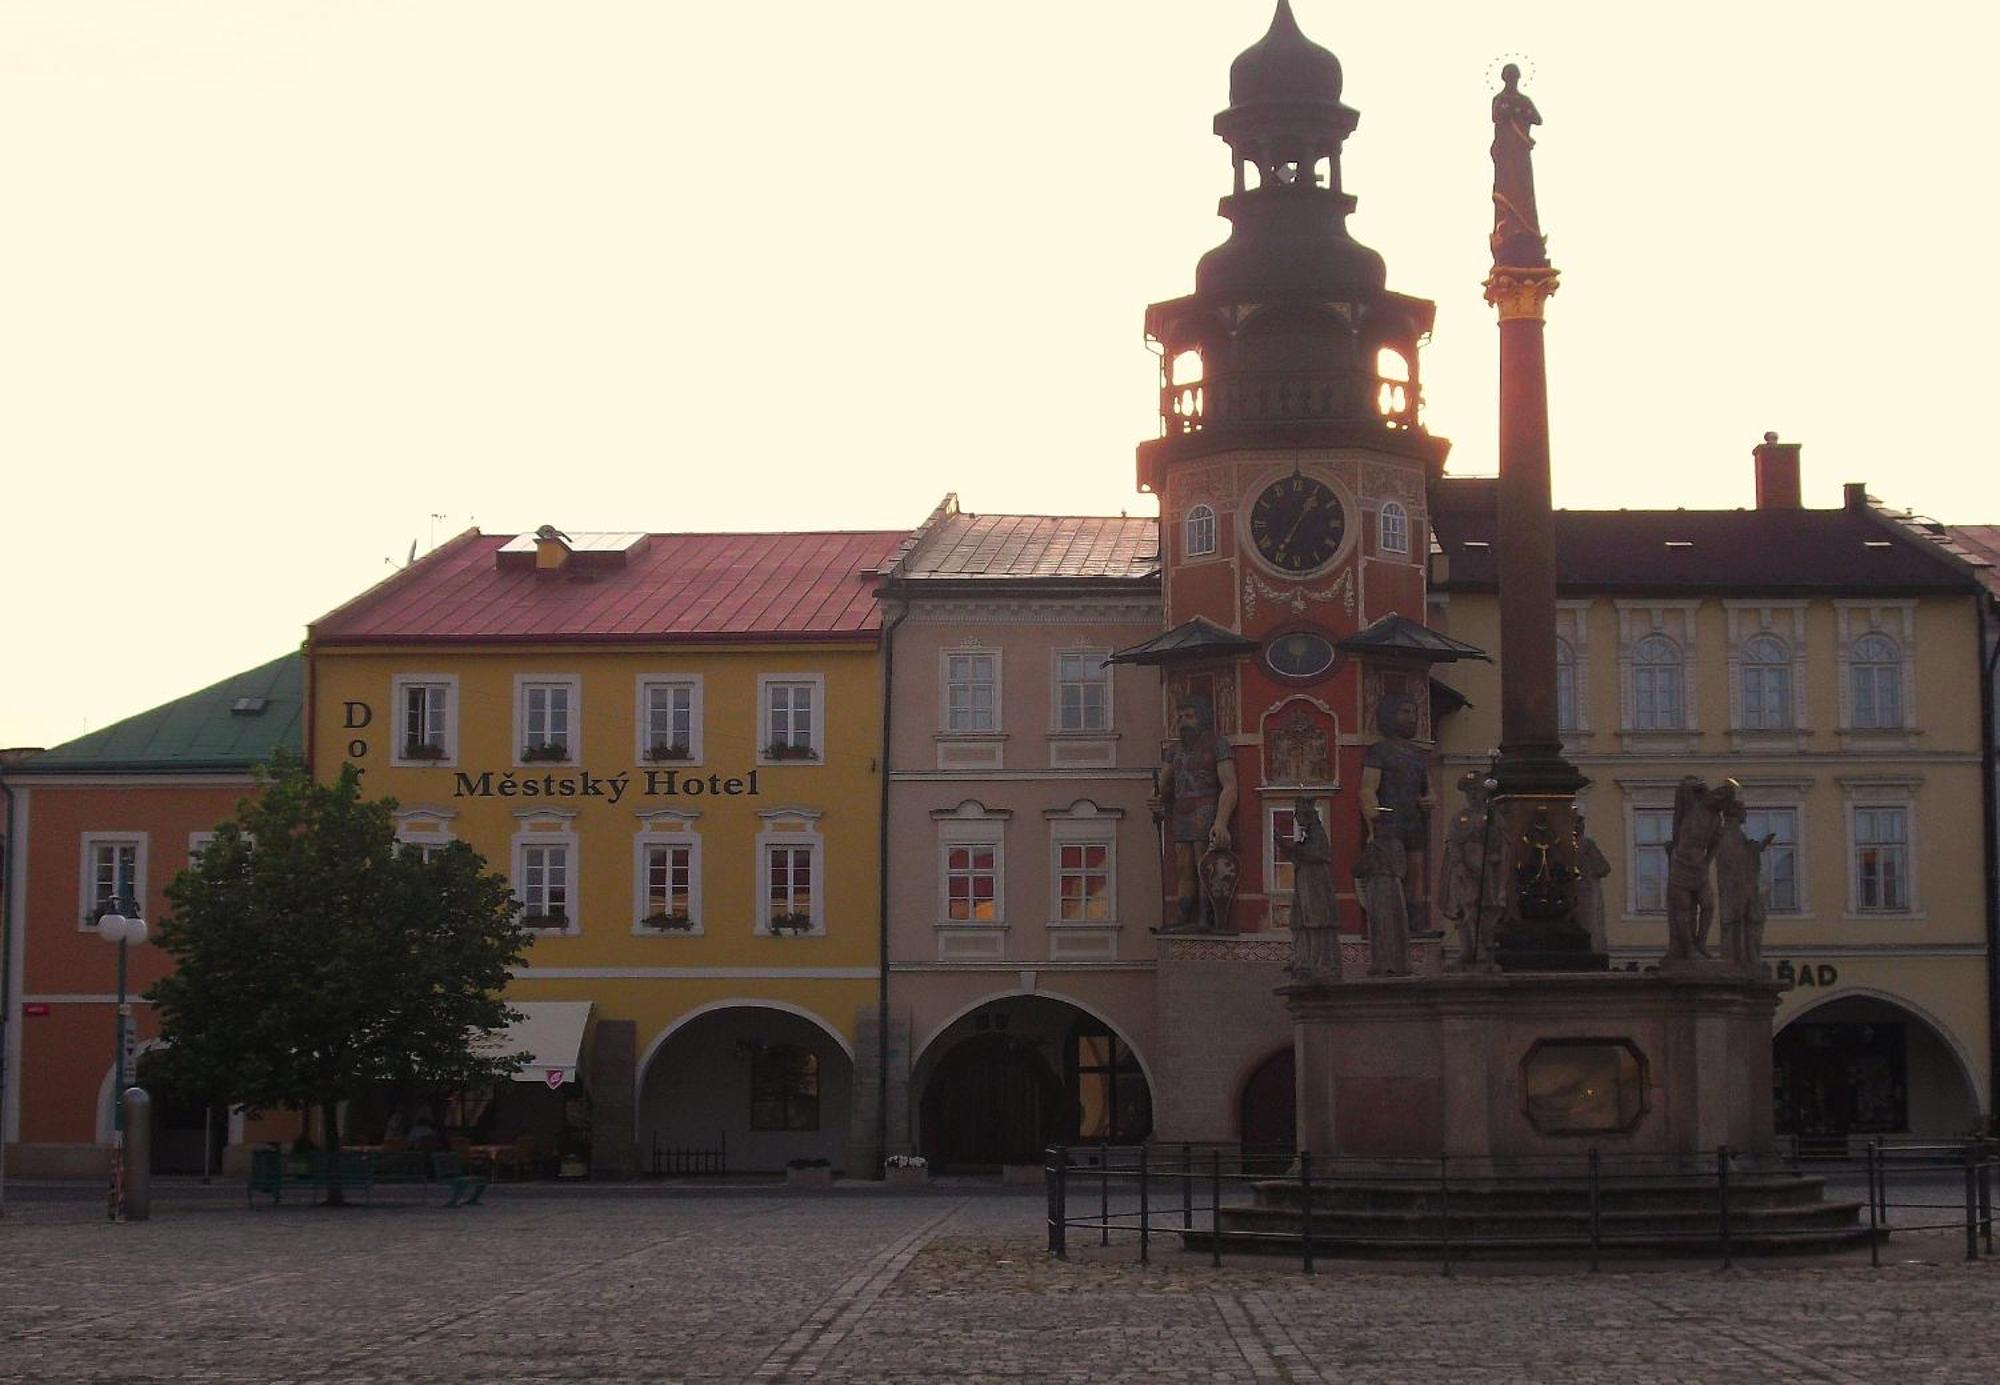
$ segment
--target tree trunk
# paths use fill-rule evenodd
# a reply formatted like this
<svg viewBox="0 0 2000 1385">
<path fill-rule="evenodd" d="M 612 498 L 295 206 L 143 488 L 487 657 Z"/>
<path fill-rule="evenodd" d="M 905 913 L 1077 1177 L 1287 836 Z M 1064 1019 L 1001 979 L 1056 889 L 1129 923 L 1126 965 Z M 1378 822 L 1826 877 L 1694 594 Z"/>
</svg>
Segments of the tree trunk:
<svg viewBox="0 0 2000 1385">
<path fill-rule="evenodd" d="M 347 1206 L 340 1174 L 340 1136 L 337 1099 L 327 1099 L 322 1102 L 325 1153 L 327 1173 L 327 1193 L 325 1205 L 331 1207 L 343 1207 Z"/>
</svg>

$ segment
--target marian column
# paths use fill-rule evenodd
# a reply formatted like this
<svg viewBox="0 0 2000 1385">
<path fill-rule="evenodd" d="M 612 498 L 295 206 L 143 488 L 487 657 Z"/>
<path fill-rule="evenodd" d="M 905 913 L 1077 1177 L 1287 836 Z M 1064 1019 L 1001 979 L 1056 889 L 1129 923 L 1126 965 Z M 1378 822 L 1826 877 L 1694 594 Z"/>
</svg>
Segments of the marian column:
<svg viewBox="0 0 2000 1385">
<path fill-rule="evenodd" d="M 1493 99 L 1493 265 L 1484 296 L 1498 309 L 1500 340 L 1499 478 L 1499 598 L 1501 618 L 1502 731 L 1488 839 L 1501 860 L 1505 911 L 1497 923 L 1495 957 L 1502 970 L 1597 970 L 1609 965 L 1576 916 L 1580 830 L 1574 794 L 1587 782 L 1562 755 L 1556 696 L 1555 572 L 1543 310 L 1559 279 L 1548 259 L 1535 201 L 1531 127 L 1541 122 L 1532 101 L 1518 90 L 1519 68 L 1509 63 L 1503 71 L 1504 89 Z"/>
</svg>

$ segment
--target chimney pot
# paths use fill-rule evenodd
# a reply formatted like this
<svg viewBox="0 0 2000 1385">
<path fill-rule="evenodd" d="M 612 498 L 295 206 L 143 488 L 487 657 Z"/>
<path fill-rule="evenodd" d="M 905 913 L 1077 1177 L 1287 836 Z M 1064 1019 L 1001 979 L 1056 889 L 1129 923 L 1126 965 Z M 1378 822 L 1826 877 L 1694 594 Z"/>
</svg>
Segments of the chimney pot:
<svg viewBox="0 0 2000 1385">
<path fill-rule="evenodd" d="M 1777 432 L 1766 432 L 1762 443 L 1753 448 L 1755 472 L 1756 507 L 1760 509 L 1802 509 L 1800 462 L 1801 443 L 1779 443 Z"/>
</svg>

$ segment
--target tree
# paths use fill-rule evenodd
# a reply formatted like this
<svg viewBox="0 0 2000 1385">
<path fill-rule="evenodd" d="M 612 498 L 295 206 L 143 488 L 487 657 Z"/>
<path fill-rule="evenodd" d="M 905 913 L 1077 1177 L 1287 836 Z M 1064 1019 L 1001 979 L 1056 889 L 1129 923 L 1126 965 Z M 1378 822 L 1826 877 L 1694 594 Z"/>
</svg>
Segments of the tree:
<svg viewBox="0 0 2000 1385">
<path fill-rule="evenodd" d="M 160 1016 L 164 1076 L 184 1090 L 256 1111 L 281 1106 L 323 1111 L 329 1170 L 329 1204 L 340 1205 L 338 1103 L 374 1082 L 403 1082 L 450 1090 L 497 1079 L 518 1064 L 481 1050 L 476 1037 L 515 1018 L 500 996 L 512 968 L 523 960 L 527 941 L 509 885 L 463 842 L 425 852 L 396 842 L 393 799 L 364 800 L 357 768 L 346 764 L 333 783 L 315 783 L 298 759 L 282 752 L 264 772 L 260 795 L 239 803 L 237 813 L 168 888 L 169 913 L 159 923 L 158 945 L 175 959 L 175 970 L 146 993 Z"/>
</svg>

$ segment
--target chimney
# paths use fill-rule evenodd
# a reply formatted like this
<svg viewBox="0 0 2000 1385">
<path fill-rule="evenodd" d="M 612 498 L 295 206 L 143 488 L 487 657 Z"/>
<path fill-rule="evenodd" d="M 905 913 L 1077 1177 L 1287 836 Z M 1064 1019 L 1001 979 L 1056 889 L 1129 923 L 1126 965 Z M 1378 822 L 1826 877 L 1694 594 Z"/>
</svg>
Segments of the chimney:
<svg viewBox="0 0 2000 1385">
<path fill-rule="evenodd" d="M 1779 443 L 1777 432 L 1766 432 L 1762 443 L 1753 449 L 1757 509 L 1802 509 L 1800 469 L 1800 443 Z"/>
<path fill-rule="evenodd" d="M 543 525 L 536 531 L 536 569 L 544 571 L 559 569 L 565 565 L 572 551 L 569 536 L 551 525 Z"/>
</svg>

